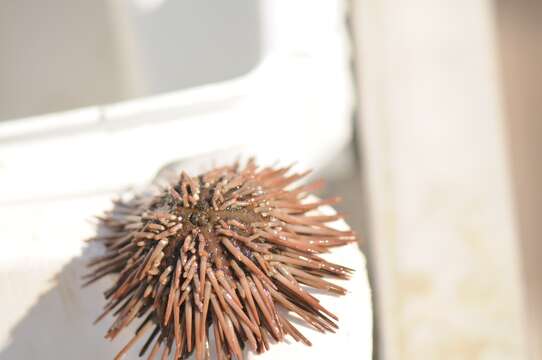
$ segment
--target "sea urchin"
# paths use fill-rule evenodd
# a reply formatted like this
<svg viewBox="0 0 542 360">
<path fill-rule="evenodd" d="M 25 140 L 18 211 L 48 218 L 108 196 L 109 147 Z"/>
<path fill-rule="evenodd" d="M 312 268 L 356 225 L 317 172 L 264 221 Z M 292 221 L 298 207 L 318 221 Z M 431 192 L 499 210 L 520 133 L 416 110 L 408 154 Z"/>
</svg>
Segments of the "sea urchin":
<svg viewBox="0 0 542 360">
<path fill-rule="evenodd" d="M 336 203 L 338 199 L 306 201 L 309 193 L 320 187 L 322 181 L 292 188 L 292 184 L 308 174 L 304 173 L 289 175 L 290 168 L 257 167 L 251 159 L 242 169 L 238 164 L 216 168 L 197 177 L 191 177 L 184 173 L 169 187 L 153 195 L 138 195 L 126 201 L 116 200 L 114 209 L 98 219 L 108 232 L 93 239 L 105 245 L 106 253 L 90 262 L 92 273 L 87 275 L 87 285 L 109 274 L 118 274 L 112 287 L 105 292 L 107 303 L 99 320 L 113 311 L 115 319 L 105 338 L 112 339 L 136 318 L 143 319 L 134 336 L 118 354 L 119 359 L 142 337 L 148 337 L 140 352 L 140 357 L 150 349 L 149 359 L 153 359 L 161 351 L 162 360 L 174 353 L 174 359 L 184 359 L 195 351 L 197 360 L 209 357 L 209 337 L 213 338 L 218 359 L 242 358 L 245 344 L 253 351 L 259 353 L 269 349 L 270 340 L 281 341 L 287 335 L 308 345 L 312 345 L 288 318 L 293 315 L 321 332 L 334 331 L 338 318 L 325 308 L 306 290 L 313 288 L 341 295 L 346 293 L 345 289 L 323 279 L 323 277 L 348 278 L 352 270 L 326 261 L 318 255 L 333 247 L 343 245 L 356 239 L 351 231 L 338 231 L 325 224 L 338 219 L 340 215 L 321 215 L 313 211 L 322 205 Z"/>
</svg>

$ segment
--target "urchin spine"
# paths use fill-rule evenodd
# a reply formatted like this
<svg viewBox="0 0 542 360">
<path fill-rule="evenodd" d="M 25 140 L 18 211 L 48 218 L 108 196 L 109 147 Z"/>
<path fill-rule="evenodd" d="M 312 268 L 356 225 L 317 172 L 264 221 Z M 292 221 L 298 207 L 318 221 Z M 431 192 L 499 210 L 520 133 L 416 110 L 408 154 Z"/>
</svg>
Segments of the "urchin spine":
<svg viewBox="0 0 542 360">
<path fill-rule="evenodd" d="M 113 210 L 99 219 L 110 232 L 94 239 L 106 245 L 106 254 L 89 263 L 93 270 L 86 280 L 89 284 L 109 274 L 117 274 L 117 281 L 104 293 L 108 303 L 98 320 L 113 312 L 115 319 L 105 338 L 113 339 L 136 318 L 143 319 L 133 338 L 118 354 L 119 359 L 142 337 L 149 334 L 140 352 L 144 355 L 150 348 L 149 359 L 154 359 L 161 350 L 163 360 L 174 354 L 174 359 L 184 358 L 195 351 L 197 360 L 208 358 L 209 331 L 212 327 L 217 357 L 221 359 L 230 357 L 243 358 L 242 350 L 246 344 L 252 351 L 261 352 L 269 349 L 270 337 L 279 342 L 287 335 L 306 344 L 311 344 L 288 319 L 286 312 L 294 313 L 317 330 L 334 332 L 338 318 L 323 306 L 306 289 L 315 288 L 342 295 L 346 290 L 322 277 L 348 278 L 352 269 L 327 262 L 319 255 L 329 249 L 356 240 L 352 231 L 337 231 L 325 223 L 339 219 L 340 215 L 310 215 L 321 205 L 336 203 L 337 199 L 305 202 L 306 196 L 321 185 L 321 181 L 291 189 L 291 184 L 305 177 L 307 173 L 287 175 L 291 168 L 258 168 L 252 160 L 241 170 L 238 165 L 220 167 L 194 178 L 182 172 L 178 181 L 155 195 L 140 195 L 126 201 L 117 201 Z"/>
</svg>

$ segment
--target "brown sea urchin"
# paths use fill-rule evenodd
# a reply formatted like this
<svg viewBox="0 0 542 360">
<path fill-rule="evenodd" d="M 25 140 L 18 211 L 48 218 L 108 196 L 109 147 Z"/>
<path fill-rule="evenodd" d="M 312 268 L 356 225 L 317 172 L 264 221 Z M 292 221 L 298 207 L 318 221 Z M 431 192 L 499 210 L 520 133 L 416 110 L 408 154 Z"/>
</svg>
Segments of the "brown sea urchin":
<svg viewBox="0 0 542 360">
<path fill-rule="evenodd" d="M 269 350 L 270 340 L 282 341 L 287 335 L 306 344 L 311 345 L 291 321 L 293 315 L 320 332 L 335 331 L 337 317 L 323 306 L 308 290 L 317 289 L 340 295 L 346 294 L 345 289 L 328 281 L 323 277 L 348 278 L 352 270 L 326 261 L 318 254 L 355 240 L 353 232 L 336 230 L 325 224 L 338 219 L 340 215 L 320 215 L 314 211 L 322 205 L 337 203 L 337 199 L 307 201 L 307 196 L 323 184 L 318 182 L 296 187 L 291 185 L 308 174 L 289 174 L 290 168 L 257 167 L 251 159 L 242 169 L 238 164 L 216 168 L 197 177 L 191 177 L 184 173 L 169 187 L 154 195 L 139 195 L 125 201 L 117 201 L 113 210 L 100 217 L 100 222 L 108 231 L 92 240 L 105 244 L 106 254 L 90 261 L 92 271 L 87 277 L 87 285 L 109 274 L 118 274 L 112 287 L 105 292 L 107 303 L 99 320 L 111 312 L 116 318 L 105 338 L 114 339 L 121 330 L 137 319 L 142 319 L 135 335 L 116 357 L 121 358 L 139 339 L 146 337 L 139 356 L 149 353 L 148 359 L 154 359 L 160 351 L 163 360 L 174 354 L 174 359 L 182 359 L 195 352 L 197 360 L 209 357 L 209 339 L 214 339 L 217 359 L 242 358 L 245 345 L 257 353 Z"/>
</svg>

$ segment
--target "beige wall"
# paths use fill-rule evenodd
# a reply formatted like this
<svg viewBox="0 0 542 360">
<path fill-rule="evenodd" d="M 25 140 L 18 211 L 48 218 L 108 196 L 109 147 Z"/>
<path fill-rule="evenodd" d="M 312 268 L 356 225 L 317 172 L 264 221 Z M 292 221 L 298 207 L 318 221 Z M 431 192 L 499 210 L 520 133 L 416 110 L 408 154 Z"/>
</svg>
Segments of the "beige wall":
<svg viewBox="0 0 542 360">
<path fill-rule="evenodd" d="M 504 103 L 494 2 L 490 0 L 412 0 L 404 3 L 391 0 L 364 0 L 356 2 L 355 27 L 360 95 L 360 133 L 371 220 L 371 235 L 369 241 L 375 266 L 375 284 L 377 295 L 377 319 L 380 329 L 380 352 L 386 360 L 434 359 L 445 360 L 527 360 L 520 237 L 517 226 Z"/>
<path fill-rule="evenodd" d="M 531 359 L 542 359 L 542 186 L 542 13 L 542 2 L 538 0 L 496 0 L 497 18 L 503 77 L 503 92 L 505 101 L 507 124 L 514 184 L 514 189 L 526 285 L 529 344 Z"/>
</svg>

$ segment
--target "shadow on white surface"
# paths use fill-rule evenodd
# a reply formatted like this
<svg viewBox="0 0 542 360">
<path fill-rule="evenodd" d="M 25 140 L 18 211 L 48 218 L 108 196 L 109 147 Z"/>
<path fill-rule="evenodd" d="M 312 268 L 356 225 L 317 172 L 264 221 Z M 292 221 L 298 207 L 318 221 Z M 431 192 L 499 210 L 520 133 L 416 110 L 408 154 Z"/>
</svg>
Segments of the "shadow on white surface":
<svg viewBox="0 0 542 360">
<path fill-rule="evenodd" d="M 43 359 L 112 359 L 115 350 L 121 344 L 103 346 L 106 342 L 103 338 L 107 328 L 107 320 L 93 326 L 92 322 L 99 313 L 104 297 L 99 289 L 104 289 L 107 279 L 103 280 L 96 286 L 90 288 L 80 289 L 81 283 L 81 277 L 85 272 L 85 266 L 90 251 L 86 249 L 83 256 L 75 258 L 62 268 L 63 269 L 50 280 L 52 287 L 41 295 L 36 302 L 10 332 L 8 344 L 0 353 L 0 359 L 13 360 L 38 358 Z M 19 281 L 36 281 L 35 272 L 15 274 Z M 50 273 L 45 264 L 41 269 L 45 273 Z"/>
</svg>

